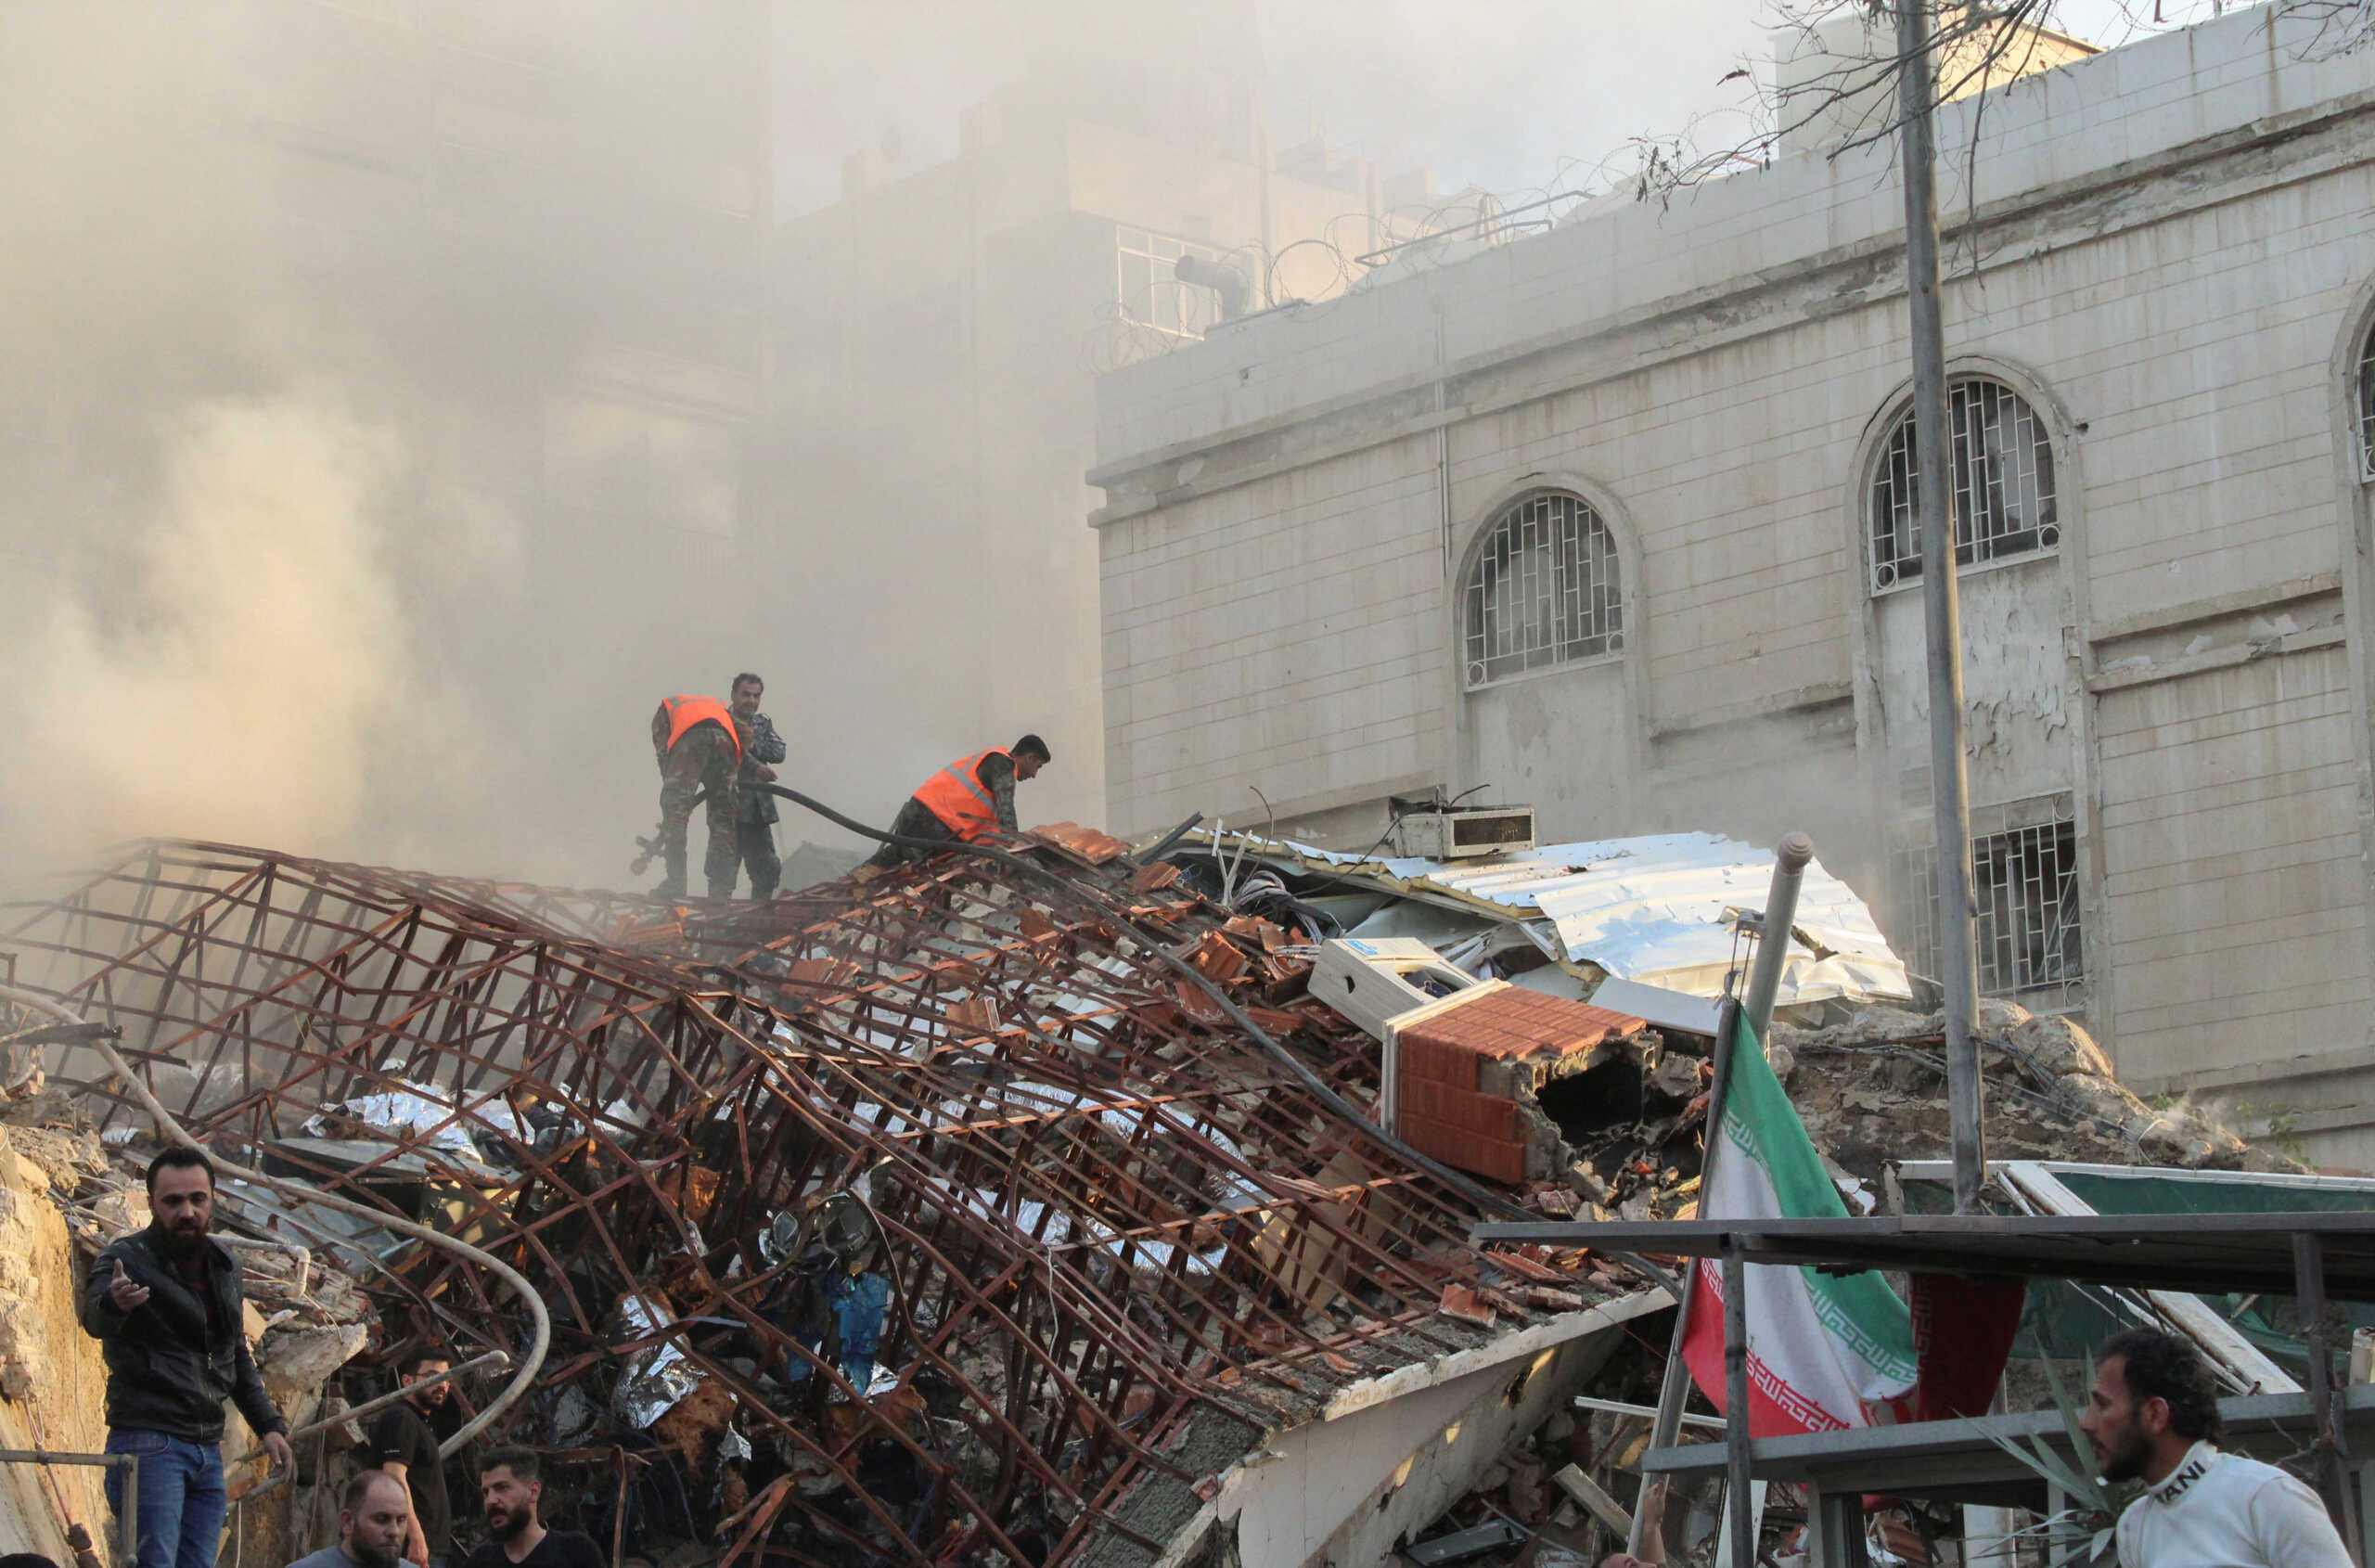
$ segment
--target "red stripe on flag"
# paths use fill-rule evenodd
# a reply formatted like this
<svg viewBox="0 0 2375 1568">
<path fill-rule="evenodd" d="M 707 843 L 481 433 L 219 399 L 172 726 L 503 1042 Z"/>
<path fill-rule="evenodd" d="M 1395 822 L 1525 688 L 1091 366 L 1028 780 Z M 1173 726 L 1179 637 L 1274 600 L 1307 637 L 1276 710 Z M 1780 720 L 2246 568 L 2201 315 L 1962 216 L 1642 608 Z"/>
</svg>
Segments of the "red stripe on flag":
<svg viewBox="0 0 2375 1568">
<path fill-rule="evenodd" d="M 1684 1359 L 1699 1387 L 1720 1414 L 1729 1415 L 1726 1406 L 1727 1377 L 1721 1268 L 1715 1259 L 1699 1259 L 1683 1349 Z M 1758 1438 L 1840 1429 L 1848 1424 L 1788 1384 L 1751 1349 L 1748 1360 L 1750 1435 Z M 1876 1415 L 1884 1422 L 1906 1419 L 1907 1412 L 1894 1409 L 1864 1412 L 1868 1425 Z"/>
</svg>

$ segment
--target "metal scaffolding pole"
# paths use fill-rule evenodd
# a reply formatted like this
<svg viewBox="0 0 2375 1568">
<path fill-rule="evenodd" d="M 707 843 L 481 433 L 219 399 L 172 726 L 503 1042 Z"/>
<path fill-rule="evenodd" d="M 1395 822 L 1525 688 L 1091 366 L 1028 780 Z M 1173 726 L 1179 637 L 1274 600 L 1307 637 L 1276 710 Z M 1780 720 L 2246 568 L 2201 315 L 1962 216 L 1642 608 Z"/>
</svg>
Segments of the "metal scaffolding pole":
<svg viewBox="0 0 2375 1568">
<path fill-rule="evenodd" d="M 1768 1037 L 1772 1011 L 1787 958 L 1803 875 L 1815 855 L 1812 841 L 1804 832 L 1793 831 L 1785 836 L 1777 849 L 1776 865 L 1759 927 L 1759 940 L 1743 1002 L 1743 1017 L 1762 1045 Z"/>
<path fill-rule="evenodd" d="M 1727 994 L 1720 1008 L 1713 1050 L 1714 1077 L 1707 1109 L 1701 1179 L 1702 1194 L 1710 1190 L 1740 1024 L 1746 1022 L 1760 1049 L 1778 988 L 1804 868 L 1813 859 L 1814 847 L 1807 834 L 1793 831 L 1782 839 L 1760 925 L 1761 936 L 1747 987 L 1747 1000 Z M 1651 1436 L 1651 1447 L 1670 1446 L 1679 1432 L 1692 1382 L 1681 1356 L 1699 1276 L 1695 1265 L 1685 1272 Z M 1646 1509 L 1637 1507 L 1626 1550 L 1635 1556 L 1641 1552 L 1650 1523 Z M 1745 1401 L 1727 1402 L 1731 1429 L 1746 1439 Z M 1726 1303 L 1727 1327 L 1745 1305 L 1737 1292 Z M 1747 1492 L 1737 1493 L 1740 1517 L 1745 1519 Z M 1747 1538 L 1753 1541 L 1753 1521 L 1742 1525 Z M 1740 1345 L 1744 1356 L 1745 1319 L 1741 1317 Z"/>
<path fill-rule="evenodd" d="M 1934 184 L 1931 0 L 1896 0 L 1901 162 L 1905 190 L 1918 505 L 1926 618 L 1932 787 L 1936 845 L 1938 963 L 1942 991 L 1956 1213 L 1976 1213 L 1984 1172 L 1980 1073 L 1972 1030 L 1978 1001 L 1972 936 L 1967 771 L 1955 537 L 1950 503 L 1945 365 L 1940 298 L 1939 238 Z"/>
</svg>

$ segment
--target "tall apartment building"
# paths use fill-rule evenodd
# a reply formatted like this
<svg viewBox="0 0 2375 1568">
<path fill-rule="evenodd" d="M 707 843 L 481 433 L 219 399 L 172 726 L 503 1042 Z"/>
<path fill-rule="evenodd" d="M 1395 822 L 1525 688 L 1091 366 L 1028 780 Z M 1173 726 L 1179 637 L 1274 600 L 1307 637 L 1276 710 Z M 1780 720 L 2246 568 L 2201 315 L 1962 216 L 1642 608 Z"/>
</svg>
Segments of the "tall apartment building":
<svg viewBox="0 0 2375 1568">
<path fill-rule="evenodd" d="M 1927 708 L 1919 552 L 1911 523 L 1901 193 L 1887 146 L 1796 156 L 1650 204 L 1612 199 L 1551 232 L 1313 310 L 1272 312 L 1099 384 L 1098 437 L 1109 823 L 1119 831 L 1274 803 L 1288 829 L 1359 849 L 1386 823 L 1388 797 L 1440 790 L 1535 804 L 1552 839 L 1708 828 L 1766 841 L 1797 827 L 1868 897 L 1916 969 L 1929 962 Z M 2375 894 L 2366 834 L 2375 790 L 2367 627 L 2375 397 L 2375 58 L 2321 50 L 2309 23 L 2262 6 L 2045 72 L 1939 113 L 1950 183 L 1945 299 L 1983 989 L 2086 1016 L 2138 1092 L 2203 1092 L 2295 1123 L 2321 1159 L 2375 1165 Z"/>
<path fill-rule="evenodd" d="M 1035 730 L 1052 745 L 1057 762 L 1025 791 L 1023 812 L 1033 820 L 1099 819 L 1105 798 L 1096 539 L 1081 522 L 1093 495 L 1082 478 L 1094 458 L 1093 387 L 1098 372 L 1191 345 L 1226 315 L 1340 293 L 1357 258 L 1406 235 L 1474 215 L 1473 199 L 1436 198 L 1423 172 L 1388 181 L 1372 162 L 1341 157 L 1320 137 L 1275 148 L 1251 59 L 1182 39 L 1177 53 L 1127 77 L 1052 65 L 964 112 L 956 157 L 912 171 L 876 149 L 848 159 L 841 201 L 784 224 L 775 262 L 768 469 L 773 529 L 817 591 L 787 582 L 782 629 L 797 642 L 809 722 L 836 749 L 855 803 L 885 816 L 918 779 L 952 756 Z"/>
</svg>

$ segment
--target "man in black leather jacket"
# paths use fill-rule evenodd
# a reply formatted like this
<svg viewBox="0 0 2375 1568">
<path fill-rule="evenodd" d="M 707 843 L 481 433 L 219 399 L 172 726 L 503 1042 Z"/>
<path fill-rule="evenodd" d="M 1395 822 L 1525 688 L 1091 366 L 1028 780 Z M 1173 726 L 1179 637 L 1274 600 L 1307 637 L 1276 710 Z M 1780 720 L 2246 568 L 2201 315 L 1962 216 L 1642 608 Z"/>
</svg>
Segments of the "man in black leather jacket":
<svg viewBox="0 0 2375 1568">
<path fill-rule="evenodd" d="M 94 1262 L 79 1294 L 78 1310 L 84 1330 L 101 1342 L 109 1372 L 107 1452 L 138 1455 L 136 1568 L 212 1568 L 228 1507 L 220 1446 L 225 1425 L 223 1402 L 229 1397 L 260 1436 L 276 1472 L 293 1461 L 285 1424 L 269 1400 L 244 1334 L 241 1267 L 233 1254 L 209 1238 L 215 1190 L 212 1164 L 197 1150 L 175 1147 L 157 1156 L 147 1172 L 152 1223 L 105 1248 Z M 123 1527 L 122 1470 L 110 1466 L 105 1482 L 109 1501 Z"/>
</svg>

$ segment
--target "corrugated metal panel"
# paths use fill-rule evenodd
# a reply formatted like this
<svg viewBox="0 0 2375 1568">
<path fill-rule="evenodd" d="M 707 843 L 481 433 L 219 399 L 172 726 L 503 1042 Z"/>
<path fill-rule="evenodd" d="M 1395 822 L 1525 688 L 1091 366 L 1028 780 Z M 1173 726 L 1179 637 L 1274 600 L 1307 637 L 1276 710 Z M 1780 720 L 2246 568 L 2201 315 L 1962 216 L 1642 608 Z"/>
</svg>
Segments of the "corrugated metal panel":
<svg viewBox="0 0 2375 1568">
<path fill-rule="evenodd" d="M 1222 835 L 1225 845 L 1247 844 L 1253 855 L 1339 874 L 1412 895 L 1504 912 L 1512 919 L 1547 919 L 1572 964 L 1591 964 L 1611 975 L 1702 996 L 1720 996 L 1726 972 L 1745 959 L 1746 945 L 1733 930 L 1737 913 L 1762 909 L 1775 865 L 1772 851 L 1709 833 L 1692 832 L 1542 846 L 1505 856 L 1449 863 L 1406 858 L 1373 860 L 1285 842 Z M 1909 997 L 1907 976 L 1860 896 L 1817 863 L 1809 865 L 1802 885 L 1792 948 L 1777 999 L 1781 1006 L 1834 997 Z"/>
</svg>

